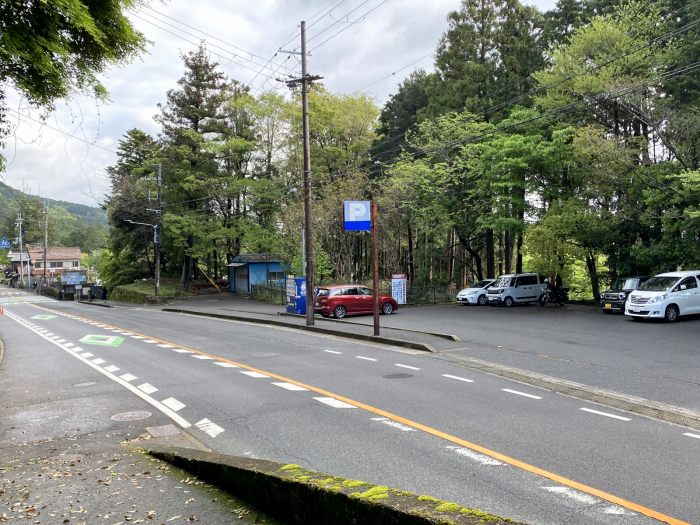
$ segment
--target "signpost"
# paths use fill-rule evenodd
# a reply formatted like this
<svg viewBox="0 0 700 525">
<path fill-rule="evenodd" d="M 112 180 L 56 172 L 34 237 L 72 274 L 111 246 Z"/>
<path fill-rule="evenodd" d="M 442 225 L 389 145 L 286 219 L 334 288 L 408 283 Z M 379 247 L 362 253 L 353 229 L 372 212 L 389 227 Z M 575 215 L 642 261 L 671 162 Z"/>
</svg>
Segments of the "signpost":
<svg viewBox="0 0 700 525">
<path fill-rule="evenodd" d="M 0 238 L 0 249 L 10 249 L 11 245 L 9 239 L 8 241 L 7 237 L 2 236 L 4 237 Z"/>
<path fill-rule="evenodd" d="M 379 267 L 378 263 L 377 218 L 377 206 L 375 201 L 344 201 L 344 231 L 371 231 L 372 256 L 373 260 L 373 303 L 374 325 L 374 336 L 380 335 L 379 318 L 379 290 L 378 277 Z"/>
<path fill-rule="evenodd" d="M 406 304 L 407 281 L 405 274 L 392 274 L 392 295 L 399 305 L 403 305 Z"/>
</svg>

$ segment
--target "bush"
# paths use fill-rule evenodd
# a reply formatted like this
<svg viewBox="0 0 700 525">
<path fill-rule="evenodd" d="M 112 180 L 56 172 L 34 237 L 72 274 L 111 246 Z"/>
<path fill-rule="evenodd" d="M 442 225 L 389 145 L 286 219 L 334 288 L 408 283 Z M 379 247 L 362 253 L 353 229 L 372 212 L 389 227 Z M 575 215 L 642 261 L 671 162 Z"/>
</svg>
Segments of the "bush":
<svg viewBox="0 0 700 525">
<path fill-rule="evenodd" d="M 184 294 L 175 288 L 174 284 L 165 282 L 161 282 L 161 295 L 157 300 L 154 296 L 154 290 L 152 281 L 145 280 L 126 285 L 115 286 L 111 291 L 108 298 L 113 301 L 123 302 L 137 304 L 156 304 L 170 301 Z"/>
</svg>

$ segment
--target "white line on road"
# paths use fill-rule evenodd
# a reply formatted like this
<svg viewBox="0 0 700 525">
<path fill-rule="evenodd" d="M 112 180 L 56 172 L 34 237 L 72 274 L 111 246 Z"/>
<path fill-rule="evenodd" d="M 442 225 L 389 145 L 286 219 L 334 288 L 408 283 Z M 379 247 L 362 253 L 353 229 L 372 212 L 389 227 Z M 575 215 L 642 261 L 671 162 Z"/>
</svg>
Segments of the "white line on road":
<svg viewBox="0 0 700 525">
<path fill-rule="evenodd" d="M 308 391 L 308 389 L 290 383 L 282 382 L 274 382 L 272 384 L 290 391 Z"/>
<path fill-rule="evenodd" d="M 700 439 L 700 435 L 695 434 L 691 433 L 685 433 L 682 435 L 693 438 Z"/>
<path fill-rule="evenodd" d="M 558 486 L 551 486 L 549 487 L 541 487 L 545 490 L 552 493 L 562 495 L 571 499 L 575 501 L 589 505 L 597 504 L 600 500 L 594 497 L 587 494 L 582 493 L 578 491 L 568 487 Z"/>
<path fill-rule="evenodd" d="M 129 382 L 134 380 L 138 378 L 137 377 L 129 373 L 127 373 L 120 376 L 118 377 L 123 380 Z"/>
<path fill-rule="evenodd" d="M 180 410 L 186 406 L 186 405 L 182 403 L 176 399 L 172 397 L 162 400 L 162 404 L 166 406 L 176 412 Z"/>
<path fill-rule="evenodd" d="M 456 376 L 448 374 L 442 374 L 442 377 L 448 378 L 464 382 L 471 383 L 475 381 L 470 379 L 469 379 L 458 376 Z"/>
<path fill-rule="evenodd" d="M 80 354 L 80 355 L 85 358 L 93 357 L 93 354 L 89 352 L 84 352 L 86 353 Z"/>
<path fill-rule="evenodd" d="M 420 368 L 416 367 L 397 363 L 397 364 L 394 365 L 397 367 L 399 367 L 416 371 L 421 370 Z"/>
<path fill-rule="evenodd" d="M 144 339 L 142 342 L 150 344 L 154 344 L 158 343 L 158 341 L 150 339 Z"/>
<path fill-rule="evenodd" d="M 253 371 L 241 371 L 241 373 L 250 377 L 257 378 L 269 378 L 270 376 L 257 372 Z"/>
<path fill-rule="evenodd" d="M 159 390 L 159 389 L 148 383 L 144 383 L 138 386 L 139 389 L 147 394 L 151 394 Z"/>
<path fill-rule="evenodd" d="M 609 413 L 599 411 L 587 408 L 580 408 L 579 410 L 599 415 L 624 421 L 631 421 L 631 419 L 617 415 Z"/>
<path fill-rule="evenodd" d="M 167 344 L 158 344 L 157 346 L 161 348 L 173 348 L 173 345 Z"/>
<path fill-rule="evenodd" d="M 106 362 L 102 359 L 98 358 L 94 359 L 93 358 L 92 362 L 97 365 L 100 365 Z"/>
<path fill-rule="evenodd" d="M 134 335 L 130 336 L 135 339 L 138 339 L 141 340 L 145 338 L 142 336 Z"/>
<path fill-rule="evenodd" d="M 362 356 L 354 356 L 358 359 L 370 361 L 375 362 L 378 360 L 374 358 L 372 358 Z"/>
<path fill-rule="evenodd" d="M 213 360 L 213 358 L 209 356 L 198 354 L 194 354 L 196 355 L 192 355 L 193 358 L 201 360 Z"/>
<path fill-rule="evenodd" d="M 339 355 L 343 353 L 339 351 L 329 350 L 322 350 L 327 353 Z"/>
<path fill-rule="evenodd" d="M 407 432 L 412 431 L 416 431 L 416 429 L 398 422 L 382 417 L 376 418 L 371 418 L 372 421 L 376 421 L 391 427 L 396 428 L 402 431 Z"/>
<path fill-rule="evenodd" d="M 329 397 L 314 397 L 314 399 L 322 403 L 335 408 L 356 408 L 355 406 L 336 399 Z"/>
<path fill-rule="evenodd" d="M 495 459 L 485 455 L 476 452 L 470 449 L 454 446 L 447 446 L 446 448 L 453 451 L 457 454 L 461 456 L 466 457 L 475 461 L 483 465 L 490 466 L 503 466 L 503 463 Z"/>
<path fill-rule="evenodd" d="M 57 339 L 57 342 L 60 343 L 64 343 L 67 341 L 64 339 L 59 339 L 61 338 Z"/>
<path fill-rule="evenodd" d="M 74 346 L 74 344 L 69 342 L 65 342 L 64 345 L 64 346 L 69 348 Z"/>
<path fill-rule="evenodd" d="M 214 364 L 225 368 L 239 368 L 238 366 L 227 362 L 222 362 L 216 361 L 218 362 L 214 362 Z"/>
<path fill-rule="evenodd" d="M 505 389 L 501 389 L 502 391 L 513 394 L 521 396 L 538 400 L 542 399 L 542 397 L 522 392 L 510 389 L 503 388 Z"/>
<path fill-rule="evenodd" d="M 196 427 L 203 431 L 213 438 L 215 437 L 224 431 L 224 429 L 209 420 L 205 418 L 200 421 L 195 423 Z"/>
<path fill-rule="evenodd" d="M 173 351 L 179 353 L 185 354 L 189 354 L 193 353 L 192 351 L 180 348 L 174 348 Z"/>
<path fill-rule="evenodd" d="M 110 365 L 106 367 L 103 368 L 107 371 L 111 373 L 113 373 L 119 370 L 119 367 L 118 367 L 114 365 Z"/>
</svg>

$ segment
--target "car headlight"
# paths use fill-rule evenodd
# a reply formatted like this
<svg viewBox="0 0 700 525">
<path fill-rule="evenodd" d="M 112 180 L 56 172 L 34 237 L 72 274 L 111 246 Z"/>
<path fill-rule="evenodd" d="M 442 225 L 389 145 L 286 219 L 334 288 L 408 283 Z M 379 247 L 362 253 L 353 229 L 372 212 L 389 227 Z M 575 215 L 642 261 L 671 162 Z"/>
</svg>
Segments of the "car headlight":
<svg viewBox="0 0 700 525">
<path fill-rule="evenodd" d="M 618 296 L 619 299 L 624 300 L 626 299 L 627 295 L 624 293 L 620 293 Z"/>
<path fill-rule="evenodd" d="M 665 294 L 663 295 L 654 297 L 649 300 L 647 304 L 656 304 L 661 302 L 667 298 L 667 294 Z"/>
</svg>

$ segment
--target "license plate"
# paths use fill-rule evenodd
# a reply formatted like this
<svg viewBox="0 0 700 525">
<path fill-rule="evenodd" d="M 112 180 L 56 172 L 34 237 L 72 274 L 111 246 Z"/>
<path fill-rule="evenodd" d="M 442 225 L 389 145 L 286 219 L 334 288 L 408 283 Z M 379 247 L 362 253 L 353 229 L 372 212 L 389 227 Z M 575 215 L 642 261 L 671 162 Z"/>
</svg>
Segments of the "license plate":
<svg viewBox="0 0 700 525">
<path fill-rule="evenodd" d="M 635 308 L 629 308 L 629 311 L 635 313 L 639 313 L 640 310 Z"/>
<path fill-rule="evenodd" d="M 607 302 L 604 306 L 605 309 L 611 309 L 612 307 L 612 305 L 608 303 Z"/>
</svg>

